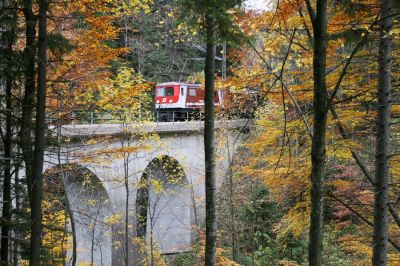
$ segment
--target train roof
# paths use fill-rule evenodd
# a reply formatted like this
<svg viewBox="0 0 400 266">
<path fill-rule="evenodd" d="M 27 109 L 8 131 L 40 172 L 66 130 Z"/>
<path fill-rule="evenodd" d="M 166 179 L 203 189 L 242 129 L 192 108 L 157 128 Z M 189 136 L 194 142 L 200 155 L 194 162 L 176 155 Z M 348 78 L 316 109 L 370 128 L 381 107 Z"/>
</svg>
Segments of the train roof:
<svg viewBox="0 0 400 266">
<path fill-rule="evenodd" d="M 189 83 L 173 82 L 166 82 L 164 83 L 160 83 L 156 85 L 159 86 L 165 86 L 180 85 L 180 86 L 183 85 L 188 85 L 193 86 L 193 85 L 201 87 L 199 86 L 203 86 L 201 84 Z"/>
</svg>

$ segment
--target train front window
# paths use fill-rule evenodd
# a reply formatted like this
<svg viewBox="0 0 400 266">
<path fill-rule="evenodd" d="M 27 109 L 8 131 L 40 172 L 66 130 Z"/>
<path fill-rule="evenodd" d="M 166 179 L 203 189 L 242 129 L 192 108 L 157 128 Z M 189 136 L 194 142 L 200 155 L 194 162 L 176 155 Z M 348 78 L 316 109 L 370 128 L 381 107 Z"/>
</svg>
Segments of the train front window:
<svg viewBox="0 0 400 266">
<path fill-rule="evenodd" d="M 156 95 L 156 96 L 160 97 L 173 96 L 174 94 L 174 88 L 172 87 L 159 87 L 161 88 L 157 88 Z"/>
</svg>

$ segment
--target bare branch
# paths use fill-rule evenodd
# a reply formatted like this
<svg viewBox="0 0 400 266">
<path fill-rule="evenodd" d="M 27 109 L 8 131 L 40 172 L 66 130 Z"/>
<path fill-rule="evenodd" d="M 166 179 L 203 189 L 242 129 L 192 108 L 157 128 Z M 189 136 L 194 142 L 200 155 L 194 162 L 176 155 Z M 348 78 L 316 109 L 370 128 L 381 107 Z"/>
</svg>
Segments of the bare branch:
<svg viewBox="0 0 400 266">
<path fill-rule="evenodd" d="M 374 21 L 369 27 L 367 31 L 364 35 L 362 39 L 361 39 L 353 50 L 350 55 L 346 61 L 345 65 L 342 70 L 340 74 L 339 78 L 329 99 L 328 105 L 330 105 L 337 93 L 344 78 L 347 73 L 347 70 L 352 60 L 359 50 L 363 47 L 367 40 L 372 29 L 376 24 L 377 23 L 379 14 L 378 14 Z"/>
<path fill-rule="evenodd" d="M 346 203 L 338 197 L 333 194 L 333 193 L 329 191 L 328 190 L 327 195 L 338 202 L 349 210 L 364 222 L 370 226 L 373 227 L 373 223 L 367 219 L 361 214 L 350 206 L 350 205 Z M 395 242 L 389 238 L 388 239 L 389 243 L 391 243 L 394 248 L 398 251 L 400 251 L 400 246 Z"/>
<path fill-rule="evenodd" d="M 312 7 L 310 0 L 305 0 L 305 1 L 307 8 L 310 18 L 310 19 L 313 24 L 315 23 L 315 19 L 316 17 L 314 9 Z"/>
<path fill-rule="evenodd" d="M 297 101 L 286 85 L 283 81 L 281 76 L 275 73 L 272 68 L 268 63 L 266 60 L 255 47 L 253 43 L 249 40 L 248 42 L 250 46 L 255 52 L 257 55 L 263 62 L 266 66 L 269 72 L 274 75 L 276 79 L 274 83 L 278 80 L 282 83 L 282 85 L 288 94 L 292 101 L 295 106 L 298 113 L 301 117 L 306 127 L 308 134 L 311 138 L 312 134 L 311 128 L 306 118 Z"/>
<path fill-rule="evenodd" d="M 400 227 L 400 217 L 395 208 L 393 205 L 393 204 L 390 203 L 388 204 L 389 210 L 391 214 L 394 219 L 394 220 L 399 227 Z"/>
</svg>

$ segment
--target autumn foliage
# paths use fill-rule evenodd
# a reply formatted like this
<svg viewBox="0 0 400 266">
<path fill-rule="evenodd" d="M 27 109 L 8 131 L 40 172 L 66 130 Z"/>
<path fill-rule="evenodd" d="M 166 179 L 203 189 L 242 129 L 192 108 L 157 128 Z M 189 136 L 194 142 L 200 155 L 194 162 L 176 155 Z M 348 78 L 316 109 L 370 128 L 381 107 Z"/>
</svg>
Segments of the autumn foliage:
<svg viewBox="0 0 400 266">
<path fill-rule="evenodd" d="M 216 56 L 215 87 L 225 92 L 224 104 L 217 111 L 216 119 L 241 119 L 247 124 L 239 131 L 235 144 L 237 149 L 229 152 L 230 158 L 216 158 L 227 170 L 218 181 L 217 234 L 216 265 L 306 265 L 309 239 L 312 160 L 311 156 L 315 101 L 313 67 L 315 41 L 309 3 L 314 10 L 316 1 L 294 0 L 281 0 L 269 2 L 269 9 L 249 10 L 244 7 L 230 8 L 224 12 L 218 31 L 226 30 L 227 34 L 216 40 Z M 141 128 L 154 126 L 152 93 L 157 82 L 175 81 L 204 83 L 203 67 L 205 34 L 204 19 L 192 8 L 202 1 L 122 0 L 80 0 L 76 1 L 49 1 L 47 40 L 46 151 L 57 159 L 60 168 L 64 152 L 73 155 L 72 161 L 94 166 L 108 167 L 117 159 L 123 160 L 126 167 L 136 157 L 150 152 L 150 144 L 160 149 L 162 139 L 154 133 L 142 133 Z M 326 265 L 367 265 L 371 263 L 374 220 L 376 137 L 377 114 L 381 107 L 377 100 L 379 73 L 379 43 L 383 37 L 392 40 L 392 107 L 389 152 L 390 167 L 388 233 L 388 256 L 390 265 L 400 265 L 400 155 L 400 71 L 400 5 L 394 0 L 392 30 L 381 36 L 380 0 L 328 0 L 327 20 L 326 83 L 327 88 L 326 167 L 324 175 L 324 208 L 323 219 L 325 224 L 323 260 Z M 33 43 L 27 43 L 29 22 L 38 31 L 39 1 L 5 1 L 0 6 L 0 148 L 1 211 L 10 201 L 11 211 L 0 220 L 2 229 L 8 225 L 9 257 L 4 265 L 28 265 L 30 212 L 28 184 L 23 173 L 28 161 L 22 149 L 23 113 L 27 106 L 24 99 L 29 83 L 29 51 L 34 50 L 32 71 L 34 90 L 31 96 L 30 151 L 34 150 L 34 127 L 36 123 L 37 72 L 40 63 L 37 53 L 38 33 L 33 31 Z M 194 229 L 192 251 L 165 257 L 154 242 L 135 236 L 133 195 L 139 190 L 147 192 L 150 186 L 159 194 L 165 193 L 164 184 L 155 179 L 141 179 L 143 173 L 130 173 L 120 167 L 126 176 L 110 175 L 110 182 L 126 187 L 126 212 L 102 217 L 101 224 L 109 228 L 123 225 L 113 249 L 135 248 L 143 265 L 204 265 L 205 237 L 201 225 Z M 42 211 L 42 265 L 67 265 L 72 259 L 73 241 L 72 224 L 63 181 L 53 173 L 45 172 Z M 109 137 L 78 139 L 61 136 L 63 125 L 87 124 L 121 124 L 121 146 L 95 150 L 97 146 L 107 146 L 115 140 Z M 90 200 L 87 206 L 108 206 L 109 202 L 97 202 Z M 223 62 L 227 63 L 227 79 L 222 78 Z M 222 149 L 226 143 L 217 143 L 217 149 Z M 228 52 L 225 59 L 222 51 L 225 46 Z M 182 171 L 173 163 L 173 171 Z M 133 184 L 128 175 L 136 176 Z M 67 145 L 72 145 L 75 150 L 70 152 Z"/>
</svg>

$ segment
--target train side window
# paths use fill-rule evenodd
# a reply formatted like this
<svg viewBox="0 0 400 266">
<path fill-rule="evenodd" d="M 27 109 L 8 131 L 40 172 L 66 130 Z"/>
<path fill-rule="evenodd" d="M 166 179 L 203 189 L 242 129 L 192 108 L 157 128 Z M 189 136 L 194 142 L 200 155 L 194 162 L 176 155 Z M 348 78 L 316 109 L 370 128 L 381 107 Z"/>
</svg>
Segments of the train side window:
<svg viewBox="0 0 400 266">
<path fill-rule="evenodd" d="M 184 93 L 184 89 L 185 88 L 181 87 L 181 94 L 183 97 Z"/>
<path fill-rule="evenodd" d="M 189 88 L 189 96 L 196 96 L 196 89 L 194 88 Z"/>
</svg>

